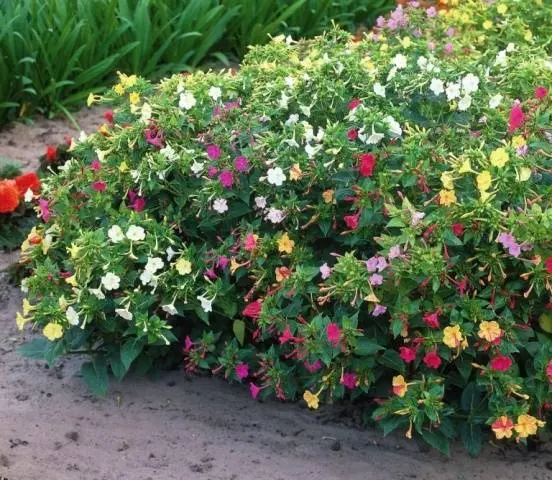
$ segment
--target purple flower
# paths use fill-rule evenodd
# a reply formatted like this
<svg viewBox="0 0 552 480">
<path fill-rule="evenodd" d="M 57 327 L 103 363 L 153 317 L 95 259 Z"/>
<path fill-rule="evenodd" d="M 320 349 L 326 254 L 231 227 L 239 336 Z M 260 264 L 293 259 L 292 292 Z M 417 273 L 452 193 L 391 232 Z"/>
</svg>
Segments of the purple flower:
<svg viewBox="0 0 552 480">
<path fill-rule="evenodd" d="M 374 256 L 370 258 L 370 259 L 366 261 L 366 266 L 369 273 L 372 273 L 376 271 L 380 272 L 384 270 L 388 266 L 387 262 L 384 257 L 375 255 L 377 256 Z"/>
<path fill-rule="evenodd" d="M 227 170 L 223 170 L 220 174 L 219 176 L 219 180 L 221 184 L 224 188 L 231 189 L 233 185 L 234 182 L 233 173 Z"/>
<path fill-rule="evenodd" d="M 369 281 L 372 286 L 378 286 L 383 284 L 383 276 L 377 273 L 375 273 L 370 276 Z"/>
<path fill-rule="evenodd" d="M 376 25 L 381 28 L 385 26 L 386 25 L 386 21 L 385 17 L 381 16 L 379 16 L 376 21 Z"/>
<path fill-rule="evenodd" d="M 507 233 L 503 232 L 498 235 L 497 240 L 500 244 L 501 243 L 504 248 L 507 248 L 517 243 L 514 237 L 509 233 Z"/>
<path fill-rule="evenodd" d="M 429 7 L 426 11 L 426 15 L 427 13 L 428 18 L 432 18 L 436 16 L 437 15 L 437 11 L 435 7 L 431 6 L 433 7 Z"/>
<path fill-rule="evenodd" d="M 446 30 L 446 34 L 449 38 L 450 37 L 454 36 L 455 32 L 454 28 L 450 27 Z"/>
<path fill-rule="evenodd" d="M 390 260 L 392 259 L 399 258 L 401 255 L 401 250 L 400 245 L 395 245 L 390 248 L 388 256 Z"/>
<path fill-rule="evenodd" d="M 419 28 L 418 28 L 413 31 L 413 36 L 416 38 L 420 38 L 423 34 L 422 30 Z"/>
<path fill-rule="evenodd" d="M 520 245 L 516 243 L 516 244 L 509 246 L 508 249 L 509 254 L 515 257 L 518 257 L 521 253 L 521 249 Z"/>
<path fill-rule="evenodd" d="M 446 44 L 444 48 L 445 53 L 450 54 L 452 53 L 454 48 L 453 44 L 449 42 L 449 43 Z"/>
<path fill-rule="evenodd" d="M 41 213 L 41 217 L 44 222 L 47 223 L 51 217 L 51 213 L 49 209 L 49 205 L 48 201 L 44 199 L 40 199 L 39 202 L 39 206 Z"/>
<path fill-rule="evenodd" d="M 377 317 L 386 313 L 387 309 L 387 307 L 383 305 L 379 304 L 376 304 L 372 313 L 372 316 Z"/>
<path fill-rule="evenodd" d="M 212 144 L 211 144 L 207 146 L 207 153 L 208 157 L 212 160 L 216 160 L 221 157 L 222 152 L 221 148 L 219 146 Z"/>
<path fill-rule="evenodd" d="M 525 144 L 516 149 L 516 152 L 518 156 L 525 156 L 527 153 L 529 148 L 527 144 Z"/>
<path fill-rule="evenodd" d="M 322 279 L 324 280 L 328 278 L 331 274 L 331 269 L 328 265 L 327 263 L 324 263 L 319 269 L 321 276 Z"/>
<path fill-rule="evenodd" d="M 236 170 L 242 173 L 247 171 L 249 168 L 249 163 L 248 159 L 244 156 L 239 156 L 235 159 L 234 164 Z"/>
<path fill-rule="evenodd" d="M 211 268 L 212 269 L 207 269 L 204 274 L 204 275 L 208 277 L 209 279 L 214 280 L 218 278 L 216 272 Z"/>
</svg>

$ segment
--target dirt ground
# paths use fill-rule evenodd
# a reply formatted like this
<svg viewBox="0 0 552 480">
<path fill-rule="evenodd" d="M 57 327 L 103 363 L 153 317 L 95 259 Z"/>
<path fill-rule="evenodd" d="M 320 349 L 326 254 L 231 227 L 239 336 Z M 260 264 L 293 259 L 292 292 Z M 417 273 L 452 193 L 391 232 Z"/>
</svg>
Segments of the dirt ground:
<svg viewBox="0 0 552 480">
<path fill-rule="evenodd" d="M 22 298 L 20 292 L 7 284 L 5 275 L 0 273 L 0 427 L 0 475 L 10 480 L 172 480 L 283 480 L 294 479 L 325 480 L 399 480 L 403 479 L 440 480 L 496 479 L 537 480 L 552 479 L 552 449 L 547 445 L 539 455 L 514 448 L 504 451 L 489 443 L 480 458 L 470 459 L 457 444 L 450 458 L 420 449 L 416 442 L 407 440 L 400 434 L 383 438 L 379 431 L 354 429 L 351 418 L 342 418 L 340 407 L 322 407 L 318 412 L 309 412 L 302 405 L 273 402 L 262 403 L 251 400 L 246 389 L 215 378 L 190 378 L 180 371 L 166 372 L 159 379 L 130 378 L 119 384 L 114 383 L 106 399 L 93 399 L 77 374 L 82 358 L 65 359 L 49 370 L 42 363 L 21 358 L 15 350 L 30 334 L 17 332 L 14 319 Z M 17 125 L 9 131 L 0 132 L 0 154 L 20 160 L 26 168 L 32 168 L 35 157 L 43 152 L 45 144 L 60 142 L 65 134 L 75 134 L 67 122 L 39 120 L 32 126 Z M 100 111 L 78 115 L 87 130 L 101 123 Z M 0 256 L 0 270 L 17 257 Z"/>
</svg>

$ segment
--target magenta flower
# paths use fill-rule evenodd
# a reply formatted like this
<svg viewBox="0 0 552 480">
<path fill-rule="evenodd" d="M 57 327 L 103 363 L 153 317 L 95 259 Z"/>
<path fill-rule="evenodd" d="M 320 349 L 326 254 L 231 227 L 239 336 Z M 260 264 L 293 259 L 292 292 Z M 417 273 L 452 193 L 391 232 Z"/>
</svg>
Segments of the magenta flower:
<svg viewBox="0 0 552 480">
<path fill-rule="evenodd" d="M 210 166 L 208 170 L 208 177 L 211 178 L 215 177 L 218 172 L 218 168 L 214 166 Z"/>
<path fill-rule="evenodd" d="M 249 375 L 249 367 L 247 363 L 240 363 L 242 364 L 238 364 L 235 368 L 235 373 L 239 380 L 243 380 L 245 378 Z"/>
<path fill-rule="evenodd" d="M 446 44 L 444 48 L 445 53 L 450 54 L 453 52 L 454 48 L 453 44 L 449 42 L 449 43 Z"/>
<path fill-rule="evenodd" d="M 217 160 L 222 155 L 222 151 L 220 147 L 216 145 L 212 144 L 211 144 L 207 146 L 207 153 L 208 157 L 212 160 Z"/>
<path fill-rule="evenodd" d="M 44 222 L 47 223 L 51 217 L 51 213 L 49 209 L 49 204 L 47 200 L 41 199 L 39 201 L 39 206 L 41 213 L 41 217 Z"/>
<path fill-rule="evenodd" d="M 357 378 L 356 374 L 351 372 L 347 372 L 342 375 L 341 382 L 345 387 L 351 390 L 355 388 L 356 386 Z"/>
<path fill-rule="evenodd" d="M 145 207 L 146 201 L 143 197 L 138 197 L 132 202 L 131 207 L 135 212 L 139 212 L 143 211 Z"/>
<path fill-rule="evenodd" d="M 97 171 L 101 170 L 101 166 L 100 162 L 96 159 L 95 159 L 91 162 L 91 166 L 92 170 Z"/>
<path fill-rule="evenodd" d="M 257 240 L 255 235 L 251 233 L 248 233 L 245 238 L 244 243 L 244 247 L 246 251 L 252 251 L 256 248 L 257 244 Z"/>
<path fill-rule="evenodd" d="M 321 369 L 322 367 L 321 361 L 320 360 L 316 360 L 316 362 L 312 363 L 310 363 L 306 361 L 304 363 L 305 368 L 311 373 L 315 373 Z"/>
<path fill-rule="evenodd" d="M 224 188 L 231 189 L 233 185 L 234 182 L 233 173 L 227 170 L 223 170 L 220 174 L 219 176 L 219 180 L 221 184 Z"/>
<path fill-rule="evenodd" d="M 217 268 L 224 269 L 227 267 L 230 262 L 230 260 L 225 256 L 220 256 L 217 261 Z"/>
<path fill-rule="evenodd" d="M 101 192 L 105 191 L 106 187 L 106 183 L 102 181 L 95 181 L 97 182 L 93 182 L 92 185 L 93 190 L 98 191 L 96 192 Z"/>
<path fill-rule="evenodd" d="M 288 325 L 279 337 L 279 343 L 282 345 L 294 339 L 295 338 L 291 332 L 291 331 Z"/>
<path fill-rule="evenodd" d="M 164 147 L 164 135 L 162 131 L 153 125 L 152 127 L 145 129 L 145 138 L 147 143 L 160 149 Z"/>
<path fill-rule="evenodd" d="M 326 332 L 327 338 L 329 342 L 334 348 L 337 347 L 340 341 L 341 337 L 341 330 L 339 327 L 336 323 L 329 323 L 326 328 Z"/>
<path fill-rule="evenodd" d="M 184 346 L 184 350 L 185 352 L 189 352 L 191 349 L 193 345 L 193 343 L 190 337 L 188 336 L 185 337 Z"/>
<path fill-rule="evenodd" d="M 249 163 L 248 159 L 244 156 L 239 156 L 234 160 L 234 165 L 237 171 L 242 173 L 247 171 L 249 168 Z"/>
<path fill-rule="evenodd" d="M 253 383 L 251 382 L 250 381 L 249 386 L 250 393 L 253 399 L 257 399 L 258 396 L 261 390 L 262 389 Z"/>
</svg>

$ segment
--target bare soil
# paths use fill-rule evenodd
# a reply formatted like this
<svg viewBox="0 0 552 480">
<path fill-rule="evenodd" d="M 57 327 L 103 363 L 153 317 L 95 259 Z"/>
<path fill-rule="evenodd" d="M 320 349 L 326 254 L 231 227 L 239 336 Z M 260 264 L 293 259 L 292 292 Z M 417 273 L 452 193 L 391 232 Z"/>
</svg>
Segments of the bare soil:
<svg viewBox="0 0 552 480">
<path fill-rule="evenodd" d="M 479 459 L 470 459 L 457 444 L 450 458 L 423 449 L 414 441 L 408 441 L 399 433 L 385 438 L 376 430 L 358 428 L 358 419 L 343 407 L 327 406 L 310 413 L 302 405 L 252 401 L 243 386 L 228 384 L 217 378 L 191 377 L 180 371 L 164 372 L 156 380 L 130 377 L 120 384 L 114 382 L 106 399 L 97 399 L 90 395 L 78 373 L 82 358 L 65 359 L 50 369 L 42 363 L 21 358 L 15 349 L 32 335 L 18 333 L 14 319 L 22 299 L 21 292 L 7 284 L 6 276 L 0 273 L 0 430 L 0 475 L 10 480 L 172 480 L 286 480 L 290 479 L 331 480 L 399 480 L 403 479 L 440 480 L 496 479 L 535 480 L 552 479 L 552 451 L 545 445 L 538 454 L 514 447 L 505 450 L 488 443 Z M 55 144 L 68 134 L 76 134 L 67 122 L 38 119 L 32 126 L 19 125 L 0 133 L 0 154 L 20 160 L 26 168 L 32 168 L 47 143 Z M 101 123 L 101 112 L 86 112 L 78 117 L 87 131 Z M 17 257 L 13 255 L 0 257 L 0 270 Z"/>
</svg>

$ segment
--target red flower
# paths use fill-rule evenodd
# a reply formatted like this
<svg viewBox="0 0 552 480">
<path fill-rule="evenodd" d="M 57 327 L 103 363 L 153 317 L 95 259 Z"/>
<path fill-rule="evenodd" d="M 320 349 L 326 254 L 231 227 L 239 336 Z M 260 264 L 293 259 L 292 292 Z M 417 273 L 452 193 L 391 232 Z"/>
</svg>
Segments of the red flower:
<svg viewBox="0 0 552 480">
<path fill-rule="evenodd" d="M 344 216 L 344 221 L 348 228 L 352 230 L 355 230 L 358 226 L 360 216 L 360 212 L 357 212 L 359 213 Z"/>
<path fill-rule="evenodd" d="M 552 257 L 550 257 L 545 260 L 545 267 L 548 274 L 552 275 Z"/>
<path fill-rule="evenodd" d="M 355 141 L 358 137 L 358 130 L 356 129 L 350 129 L 347 134 L 348 139 L 351 141 Z"/>
<path fill-rule="evenodd" d="M 372 177 L 374 169 L 376 165 L 376 158 L 373 154 L 369 153 L 364 153 L 359 156 L 359 172 L 362 177 Z"/>
<path fill-rule="evenodd" d="M 92 187 L 95 191 L 100 192 L 101 192 L 105 191 L 106 187 L 106 183 L 102 181 L 97 181 L 92 183 Z"/>
<path fill-rule="evenodd" d="M 356 98 L 349 103 L 348 108 L 349 110 L 353 110 L 358 107 L 361 103 L 360 99 Z"/>
<path fill-rule="evenodd" d="M 454 235 L 458 237 L 462 236 L 464 232 L 464 226 L 460 223 L 456 223 L 452 225 L 451 224 L 451 229 Z"/>
<path fill-rule="evenodd" d="M 36 173 L 32 172 L 28 172 L 19 176 L 15 178 L 15 182 L 20 195 L 24 195 L 29 188 L 35 193 L 40 193 L 41 183 Z"/>
<path fill-rule="evenodd" d="M 519 103 L 515 103 L 512 107 L 509 117 L 508 128 L 508 132 L 511 133 L 521 127 L 525 121 L 526 118 L 521 106 Z"/>
<path fill-rule="evenodd" d="M 260 300 L 255 300 L 247 305 L 243 310 L 242 313 L 243 316 L 256 320 L 260 317 L 261 310 L 262 306 L 262 304 Z"/>
<path fill-rule="evenodd" d="M 326 332 L 327 338 L 329 342 L 333 347 L 337 347 L 340 341 L 341 337 L 341 330 L 338 325 L 334 323 L 329 323 L 326 328 Z"/>
<path fill-rule="evenodd" d="M 423 359 L 424 364 L 429 368 L 438 369 L 440 366 L 442 362 L 441 358 L 439 356 L 435 351 L 427 352 Z"/>
<path fill-rule="evenodd" d="M 103 115 L 105 121 L 111 124 L 113 124 L 113 111 L 111 110 L 106 110 Z"/>
<path fill-rule="evenodd" d="M 505 372 L 510 369 L 512 364 L 512 360 L 508 356 L 500 355 L 495 357 L 491 360 L 489 365 L 492 370 L 500 372 Z"/>
<path fill-rule="evenodd" d="M 423 319 L 427 326 L 431 328 L 437 329 L 440 325 L 439 324 L 438 312 L 435 312 L 431 313 L 426 313 L 423 315 Z"/>
<path fill-rule="evenodd" d="M 279 338 L 279 342 L 281 345 L 286 343 L 294 339 L 294 337 L 291 332 L 289 326 L 286 326 L 285 330 L 282 333 Z"/>
<path fill-rule="evenodd" d="M 16 185 L 15 181 L 11 180 L 2 180 L 0 183 L 0 213 L 10 213 L 14 211 L 18 207 L 20 200 L 20 195 Z"/>
<path fill-rule="evenodd" d="M 408 364 L 412 362 L 416 359 L 416 350 L 413 348 L 405 347 L 403 346 L 399 348 L 400 353 L 400 357 L 404 362 Z"/>
<path fill-rule="evenodd" d="M 46 148 L 45 156 L 47 161 L 52 162 L 56 160 L 57 158 L 57 150 L 56 146 L 48 145 Z"/>
<path fill-rule="evenodd" d="M 541 99 L 545 98 L 548 94 L 548 90 L 543 86 L 538 86 L 535 90 L 535 98 L 537 99 Z"/>
</svg>

